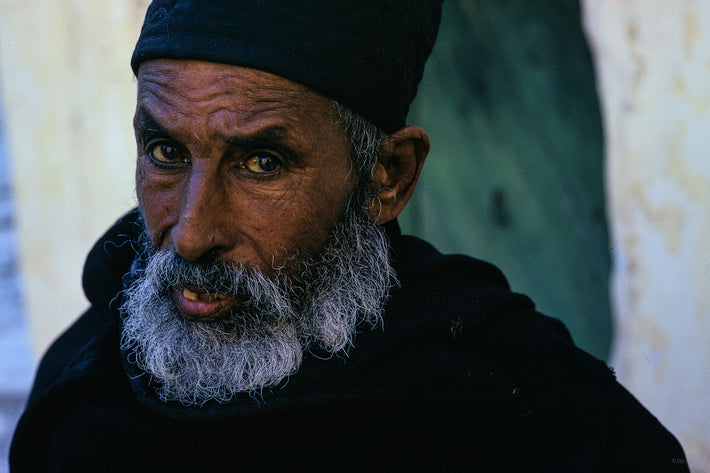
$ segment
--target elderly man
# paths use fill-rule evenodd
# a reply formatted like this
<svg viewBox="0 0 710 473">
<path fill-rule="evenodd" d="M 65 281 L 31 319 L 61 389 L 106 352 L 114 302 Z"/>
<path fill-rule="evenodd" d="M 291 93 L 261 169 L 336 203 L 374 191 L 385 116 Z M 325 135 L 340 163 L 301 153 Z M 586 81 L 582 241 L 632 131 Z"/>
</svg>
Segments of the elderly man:
<svg viewBox="0 0 710 473">
<path fill-rule="evenodd" d="M 92 307 L 52 346 L 41 364 L 31 399 L 16 431 L 10 459 L 14 472 L 35 471 L 418 471 L 687 471 L 682 450 L 673 437 L 618 383 L 606 365 L 575 348 L 561 323 L 536 313 L 528 298 L 512 293 L 497 268 L 465 256 L 443 256 L 425 242 L 401 234 L 395 220 L 412 195 L 430 145 L 425 131 L 404 122 L 437 32 L 441 5 L 435 1 L 322 2 L 313 0 L 226 1 L 155 0 L 150 7 L 132 59 L 138 90 L 134 124 L 138 155 L 136 173 L 138 209 L 121 218 L 93 248 L 86 263 L 84 286 Z"/>
</svg>

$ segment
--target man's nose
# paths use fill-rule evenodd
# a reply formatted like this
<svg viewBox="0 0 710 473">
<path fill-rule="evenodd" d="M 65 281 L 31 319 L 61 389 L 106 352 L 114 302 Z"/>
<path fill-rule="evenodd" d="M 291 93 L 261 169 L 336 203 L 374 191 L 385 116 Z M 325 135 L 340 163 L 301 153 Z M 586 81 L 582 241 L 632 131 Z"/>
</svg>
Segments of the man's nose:
<svg viewBox="0 0 710 473">
<path fill-rule="evenodd" d="M 181 193 L 178 221 L 171 231 L 171 238 L 177 252 L 187 260 L 196 261 L 205 258 L 215 258 L 229 251 L 234 245 L 233 237 L 234 233 L 230 223 L 230 212 L 227 193 L 222 180 L 216 173 L 193 171 L 185 183 Z"/>
</svg>

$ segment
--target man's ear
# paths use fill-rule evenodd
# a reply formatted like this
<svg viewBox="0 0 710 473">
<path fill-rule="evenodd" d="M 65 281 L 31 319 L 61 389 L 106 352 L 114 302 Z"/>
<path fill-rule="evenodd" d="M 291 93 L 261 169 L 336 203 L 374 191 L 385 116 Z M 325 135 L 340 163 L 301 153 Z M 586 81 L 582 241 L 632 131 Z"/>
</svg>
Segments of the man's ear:
<svg viewBox="0 0 710 473">
<path fill-rule="evenodd" d="M 368 211 L 370 219 L 377 224 L 383 224 L 397 217 L 406 205 L 413 193 L 426 157 L 430 148 L 429 136 L 421 128 L 414 126 L 408 126 L 384 138 L 378 161 L 373 169 L 371 193 Z"/>
</svg>

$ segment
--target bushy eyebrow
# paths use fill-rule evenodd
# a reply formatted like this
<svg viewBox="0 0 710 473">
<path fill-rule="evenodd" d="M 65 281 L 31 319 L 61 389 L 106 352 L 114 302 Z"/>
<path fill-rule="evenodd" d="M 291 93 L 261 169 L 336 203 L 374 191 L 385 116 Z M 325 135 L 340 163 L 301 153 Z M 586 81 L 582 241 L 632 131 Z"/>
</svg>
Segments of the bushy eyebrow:
<svg viewBox="0 0 710 473">
<path fill-rule="evenodd" d="M 243 136 L 239 135 L 231 136 L 226 140 L 229 147 L 240 148 L 246 148 L 265 147 L 277 145 L 285 145 L 288 141 L 288 134 L 284 128 L 277 126 L 256 131 L 248 135 Z"/>
<path fill-rule="evenodd" d="M 233 147 L 248 147 L 265 146 L 271 144 L 282 144 L 288 141 L 288 131 L 283 126 L 273 126 L 265 129 L 256 131 L 247 135 L 238 135 L 230 136 L 226 141 L 228 146 Z M 134 126 L 137 130 L 159 134 L 171 135 L 147 110 L 140 108 L 137 112 L 134 121 Z"/>
<path fill-rule="evenodd" d="M 145 134 L 146 132 L 170 136 L 170 135 L 147 110 L 140 108 L 137 112 L 134 121 L 134 128 L 136 133 L 140 132 Z"/>
<path fill-rule="evenodd" d="M 262 129 L 256 130 L 247 134 L 229 136 L 226 140 L 227 147 L 234 150 L 239 149 L 278 148 L 287 154 L 292 160 L 296 161 L 300 159 L 302 151 L 298 143 L 294 141 L 286 127 L 277 125 Z M 134 118 L 134 127 L 137 140 L 143 137 L 140 135 L 158 135 L 169 139 L 173 139 L 172 134 L 164 127 L 145 109 L 142 107 L 138 109 Z"/>
</svg>

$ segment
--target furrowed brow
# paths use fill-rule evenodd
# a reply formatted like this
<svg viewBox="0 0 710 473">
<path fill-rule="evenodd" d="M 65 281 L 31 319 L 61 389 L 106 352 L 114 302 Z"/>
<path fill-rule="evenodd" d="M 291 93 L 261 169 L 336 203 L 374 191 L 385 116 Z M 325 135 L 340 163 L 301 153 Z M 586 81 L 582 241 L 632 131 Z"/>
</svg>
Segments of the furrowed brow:
<svg viewBox="0 0 710 473">
<path fill-rule="evenodd" d="M 292 164 L 298 163 L 308 151 L 305 145 L 289 133 L 287 128 L 280 126 L 273 126 L 242 135 L 232 135 L 227 140 L 228 147 L 233 150 L 246 150 L 269 149 L 278 151 L 290 160 Z"/>
<path fill-rule="evenodd" d="M 280 146 L 287 145 L 289 141 L 285 130 L 281 127 L 273 127 L 257 131 L 248 135 L 240 135 L 230 136 L 227 140 L 228 147 L 241 148 L 250 148 L 261 147 Z"/>
<path fill-rule="evenodd" d="M 134 121 L 134 127 L 136 134 L 157 134 L 169 136 L 169 134 L 146 109 L 140 108 L 137 112 Z"/>
</svg>

